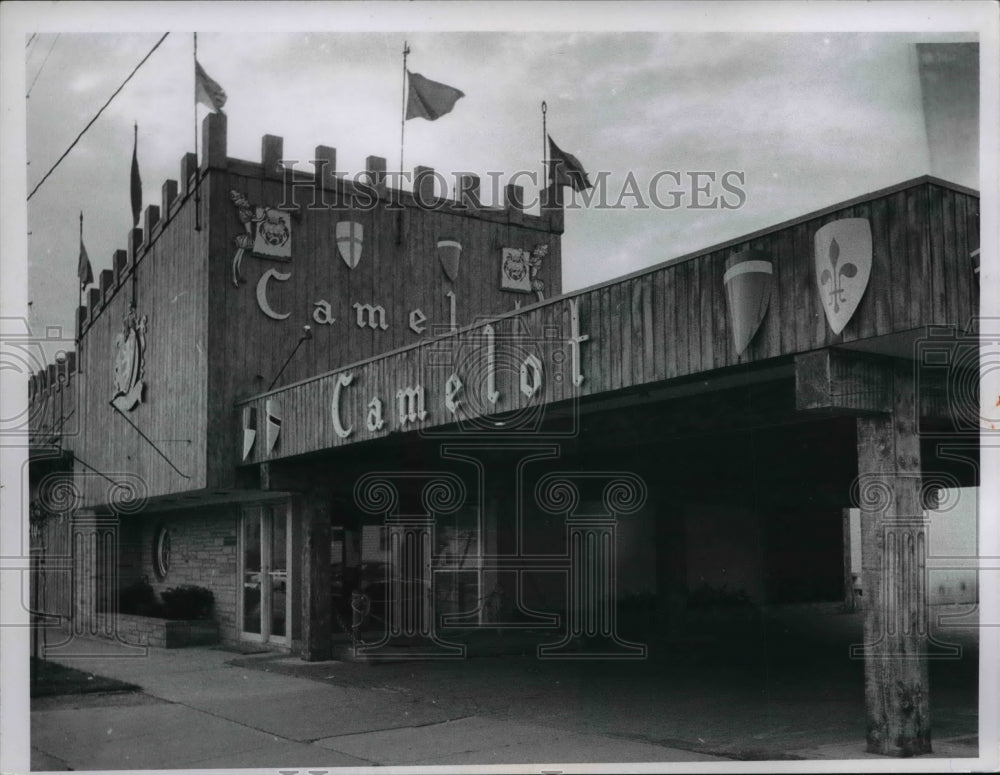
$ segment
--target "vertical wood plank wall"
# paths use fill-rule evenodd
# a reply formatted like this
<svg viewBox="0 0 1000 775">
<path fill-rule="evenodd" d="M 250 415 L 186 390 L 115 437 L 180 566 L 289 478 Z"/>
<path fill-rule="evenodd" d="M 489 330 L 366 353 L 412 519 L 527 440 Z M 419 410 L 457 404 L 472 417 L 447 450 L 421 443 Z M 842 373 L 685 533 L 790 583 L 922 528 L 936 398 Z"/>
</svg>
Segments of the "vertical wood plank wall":
<svg viewBox="0 0 1000 775">
<path fill-rule="evenodd" d="M 111 499 L 132 497 L 93 470 L 98 470 L 142 497 L 202 488 L 205 482 L 207 398 L 207 311 L 208 307 L 207 230 L 195 231 L 194 199 L 176 200 L 156 227 L 138 252 L 134 266 L 105 303 L 100 303 L 87 318 L 91 321 L 84 329 L 78 358 L 83 367 L 76 377 L 80 427 L 84 432 L 64 442 L 77 455 L 76 473 L 83 490 L 84 506 L 104 505 Z M 114 373 L 116 342 L 134 292 L 137 316 L 146 316 L 144 367 L 144 400 L 126 415 L 188 478 L 181 477 L 109 404 L 115 394 Z"/>
<path fill-rule="evenodd" d="M 502 399 L 494 408 L 472 393 L 485 389 L 473 373 L 483 367 L 485 349 L 483 328 L 473 328 L 433 344 L 378 357 L 345 369 L 355 380 L 341 395 L 343 423 L 354 427 L 351 436 L 343 440 L 333 432 L 329 409 L 339 372 L 314 378 L 271 394 L 284 412 L 297 412 L 284 420 L 279 447 L 270 455 L 258 444 L 247 462 L 259 462 L 380 437 L 404 429 L 388 411 L 384 429 L 371 433 L 364 424 L 365 406 L 376 396 L 389 408 L 399 387 L 423 385 L 429 414 L 420 427 L 427 429 L 456 420 L 443 406 L 445 380 L 457 370 L 466 386 L 463 398 L 467 412 L 478 406 L 492 413 L 621 390 L 666 380 L 934 325 L 954 325 L 963 330 L 978 307 L 969 254 L 978 244 L 978 197 L 923 178 L 909 185 L 674 263 L 560 298 L 494 322 L 498 345 L 497 383 Z M 814 235 L 820 227 L 837 219 L 868 218 L 873 234 L 873 266 L 868 288 L 850 322 L 838 336 L 831 333 L 817 292 L 813 254 Z M 756 336 L 741 356 L 733 348 L 722 277 L 725 258 L 748 247 L 768 252 L 775 267 L 770 307 Z M 584 383 L 578 388 L 572 387 L 568 344 L 570 298 L 579 305 L 581 333 L 591 337 L 581 348 Z M 533 347 L 547 372 L 542 392 L 528 400 L 519 391 L 518 364 Z M 467 354 L 450 360 L 431 355 L 434 350 Z M 263 419 L 264 397 L 249 400 Z M 517 351 L 499 364 L 502 345 Z M 544 331 L 556 332 L 555 338 L 545 339 Z M 444 362 L 465 364 L 460 369 Z"/>
<path fill-rule="evenodd" d="M 454 368 L 429 365 L 432 357 L 463 364 L 463 408 L 488 413 L 594 395 L 932 325 L 965 326 L 978 309 L 978 288 L 969 254 L 979 246 L 979 197 L 925 178 L 682 260 L 560 298 L 560 238 L 536 217 L 494 211 L 479 219 L 443 211 L 305 211 L 293 218 L 293 257 L 290 263 L 244 257 L 244 286 L 232 287 L 233 236 L 243 231 L 228 191 L 238 188 L 255 204 L 280 204 L 282 180 L 263 176 L 260 165 L 229 161 L 227 170 L 211 170 L 202 184 L 202 231 L 194 229 L 194 200 L 189 191 L 162 212 L 161 220 L 107 297 L 88 310 L 78 360 L 82 368 L 61 391 L 39 372 L 30 393 L 32 434 L 56 426 L 77 400 L 73 421 L 87 431 L 66 443 L 88 467 L 138 478 L 149 496 L 235 485 L 239 456 L 240 420 L 234 404 L 256 395 L 259 441 L 248 463 L 376 438 L 399 430 L 395 397 L 399 387 L 424 386 L 428 428 L 455 420 L 443 407 L 444 383 Z M 856 312 L 840 336 L 830 333 L 816 289 L 812 242 L 818 227 L 849 216 L 869 219 L 873 233 L 873 262 L 871 280 Z M 775 265 L 770 307 L 756 336 L 741 357 L 733 349 L 722 277 L 728 255 L 749 248 L 767 251 Z M 190 479 L 178 475 L 111 407 L 115 345 L 132 292 L 133 274 L 138 315 L 146 315 L 145 400 L 128 416 Z M 540 273 L 547 300 L 511 315 L 515 300 L 531 306 L 536 296 L 499 291 L 500 247 L 532 248 L 544 242 L 550 247 Z M 520 357 L 507 354 L 497 377 L 502 402 L 490 407 L 482 399 L 483 330 L 477 327 L 454 336 L 434 337 L 449 320 L 448 290 L 456 292 L 458 326 L 468 326 L 481 317 L 508 314 L 494 324 L 499 348 L 519 347 Z M 263 454 L 264 393 L 308 324 L 314 335 L 298 351 L 278 383 L 293 386 L 273 394 L 286 414 L 282 440 L 272 456 Z M 365 225 L 362 261 L 351 271 L 336 251 L 335 223 L 349 217 Z M 543 389 L 529 400 L 520 393 L 517 367 L 527 351 L 535 351 L 546 369 Z M 268 319 L 256 305 L 256 281 L 270 267 L 293 273 L 288 283 L 270 282 L 268 296 L 274 309 L 292 313 L 285 322 Z M 572 386 L 568 345 L 571 298 L 578 304 L 581 332 L 591 338 L 580 347 L 584 383 Z M 346 366 L 356 379 L 342 394 L 343 417 L 354 430 L 346 440 L 333 433 L 329 409 L 334 381 Z M 436 241 L 449 236 L 464 244 L 457 282 L 447 279 L 436 254 Z M 387 331 L 358 328 L 354 302 L 383 305 L 389 325 Z M 78 463 L 87 506 L 106 502 L 111 484 Z M 370 400 L 381 399 L 386 423 L 381 431 L 368 432 L 364 420 Z M 337 322 L 325 327 L 311 319 L 315 301 L 328 300 Z M 409 312 L 419 307 L 428 318 L 423 336 L 409 330 Z"/>
<path fill-rule="evenodd" d="M 230 160 L 226 170 L 211 170 L 207 185 L 211 206 L 209 344 L 209 487 L 234 486 L 234 456 L 239 453 L 240 421 L 232 406 L 236 400 L 265 391 L 297 345 L 307 324 L 313 337 L 303 342 L 281 374 L 278 385 L 285 385 L 409 345 L 450 329 L 450 303 L 447 292 L 455 293 L 456 322 L 459 327 L 539 301 L 536 294 L 501 290 L 500 264 L 503 247 L 532 251 L 541 244 L 548 248 L 537 275 L 546 298 L 561 293 L 560 236 L 550 229 L 548 218 L 497 208 L 461 213 L 448 200 L 429 210 L 415 205 L 407 191 L 398 195 L 403 209 L 390 208 L 384 199 L 374 207 L 302 208 L 292 216 L 292 257 L 290 261 L 260 259 L 247 250 L 242 262 L 243 285 L 233 286 L 231 267 L 236 248 L 233 239 L 244 231 L 228 192 L 235 190 L 246 195 L 252 205 L 275 207 L 284 201 L 285 185 L 278 174 L 264 175 L 261 166 Z M 342 258 L 336 245 L 336 224 L 347 221 L 359 222 L 364 230 L 361 258 L 352 270 Z M 456 281 L 448 279 L 437 254 L 438 239 L 455 239 L 463 245 Z M 289 318 L 275 321 L 259 308 L 256 292 L 258 281 L 271 269 L 292 274 L 288 280 L 267 282 L 268 306 Z M 358 327 L 355 304 L 383 307 L 388 328 Z M 312 316 L 318 301 L 328 302 L 336 319 L 332 325 L 319 324 Z M 417 334 L 409 326 L 410 312 L 419 309 L 426 318 L 424 332 Z M 296 201 L 309 203 L 312 192 L 297 189 Z M 331 190 L 324 195 L 328 204 L 344 200 Z M 384 397 L 387 412 L 393 402 Z"/>
</svg>

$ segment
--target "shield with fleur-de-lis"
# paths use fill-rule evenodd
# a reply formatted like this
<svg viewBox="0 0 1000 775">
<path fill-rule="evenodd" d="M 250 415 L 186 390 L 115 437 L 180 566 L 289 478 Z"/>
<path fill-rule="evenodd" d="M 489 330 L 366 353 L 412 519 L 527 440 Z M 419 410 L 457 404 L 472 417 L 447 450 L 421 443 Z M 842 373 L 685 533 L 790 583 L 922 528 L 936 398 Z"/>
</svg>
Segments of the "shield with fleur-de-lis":
<svg viewBox="0 0 1000 775">
<path fill-rule="evenodd" d="M 817 230 L 814 241 L 817 286 L 829 325 L 834 334 L 840 334 L 855 312 L 864 294 L 870 277 L 872 264 L 872 237 L 869 221 L 864 218 L 848 218 L 832 222 Z"/>
</svg>

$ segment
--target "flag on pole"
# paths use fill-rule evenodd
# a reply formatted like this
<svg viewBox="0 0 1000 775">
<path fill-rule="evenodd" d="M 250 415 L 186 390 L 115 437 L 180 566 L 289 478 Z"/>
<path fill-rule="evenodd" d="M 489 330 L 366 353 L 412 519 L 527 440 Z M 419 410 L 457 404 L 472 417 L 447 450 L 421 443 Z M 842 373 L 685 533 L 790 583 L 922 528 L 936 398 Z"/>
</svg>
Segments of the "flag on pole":
<svg viewBox="0 0 1000 775">
<path fill-rule="evenodd" d="M 465 96 L 463 92 L 455 88 L 426 78 L 419 74 L 407 71 L 409 84 L 408 96 L 405 119 L 422 118 L 433 121 L 450 112 L 453 108 L 457 100 Z"/>
<path fill-rule="evenodd" d="M 576 191 L 582 191 L 592 187 L 584 168 L 576 157 L 560 149 L 549 135 L 550 163 L 550 179 L 553 184 L 560 187 L 569 186 Z"/>
<path fill-rule="evenodd" d="M 133 220 L 133 228 L 138 227 L 142 204 L 142 186 L 137 157 L 137 123 L 135 128 L 133 154 L 131 168 L 131 204 Z"/>
<path fill-rule="evenodd" d="M 81 290 L 87 286 L 93 283 L 93 276 L 91 264 L 81 236 L 80 241 L 80 250 L 78 264 L 78 276 L 81 286 Z"/>
<path fill-rule="evenodd" d="M 227 96 L 223 88 L 204 71 L 199 62 L 195 58 L 196 92 L 196 101 L 220 113 L 227 100 Z"/>
</svg>

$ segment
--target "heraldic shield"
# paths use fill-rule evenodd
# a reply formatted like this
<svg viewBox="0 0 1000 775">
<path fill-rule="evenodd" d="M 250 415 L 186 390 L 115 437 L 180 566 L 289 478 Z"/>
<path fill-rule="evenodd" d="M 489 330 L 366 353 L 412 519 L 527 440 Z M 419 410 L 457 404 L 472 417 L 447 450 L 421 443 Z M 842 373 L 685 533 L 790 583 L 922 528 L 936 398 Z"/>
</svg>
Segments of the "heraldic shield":
<svg viewBox="0 0 1000 775">
<path fill-rule="evenodd" d="M 252 451 L 256 438 L 256 409 L 253 407 L 244 407 L 242 416 L 243 432 L 243 449 L 242 460 L 246 461 Z"/>
<path fill-rule="evenodd" d="M 278 441 L 281 428 L 281 423 L 280 408 L 277 401 L 273 399 L 267 399 L 265 403 L 266 425 L 265 434 L 268 453 L 273 451 Z"/>
<path fill-rule="evenodd" d="M 455 282 L 457 278 L 462 249 L 461 243 L 457 241 L 449 239 L 439 239 L 437 243 L 437 251 L 439 259 L 446 275 L 451 282 Z"/>
<path fill-rule="evenodd" d="M 125 317 L 121 332 L 115 338 L 116 351 L 113 372 L 115 392 L 111 402 L 120 411 L 131 411 L 142 401 L 144 386 L 142 379 L 144 368 L 143 358 L 145 346 L 146 316 L 138 317 L 134 308 L 130 307 Z"/>
<path fill-rule="evenodd" d="M 340 255 L 350 269 L 355 268 L 360 261 L 363 243 L 363 225 L 353 221 L 339 221 L 336 225 L 336 243 Z"/>
<path fill-rule="evenodd" d="M 850 218 L 835 221 L 820 228 L 815 235 L 815 261 L 817 285 L 829 325 L 834 334 L 839 334 L 851 319 L 865 292 L 870 277 L 872 262 L 872 237 L 869 221 L 864 218 Z"/>
<path fill-rule="evenodd" d="M 759 250 L 749 249 L 732 255 L 727 259 L 724 283 L 730 316 L 734 346 L 738 355 L 742 355 L 758 330 L 767 311 L 773 283 L 773 266 L 768 253 Z"/>
</svg>

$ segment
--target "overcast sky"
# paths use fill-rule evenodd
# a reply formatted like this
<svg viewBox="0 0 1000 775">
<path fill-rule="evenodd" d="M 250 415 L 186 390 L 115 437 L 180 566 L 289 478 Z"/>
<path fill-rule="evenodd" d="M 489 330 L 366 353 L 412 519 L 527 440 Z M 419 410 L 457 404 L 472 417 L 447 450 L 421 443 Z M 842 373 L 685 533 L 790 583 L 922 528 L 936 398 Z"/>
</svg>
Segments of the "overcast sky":
<svg viewBox="0 0 1000 775">
<path fill-rule="evenodd" d="M 661 171 L 677 172 L 683 184 L 660 177 L 661 202 L 680 201 L 678 209 L 641 208 L 633 196 L 619 209 L 587 208 L 567 213 L 563 249 L 564 289 L 573 291 L 931 171 L 914 43 L 978 40 L 956 9 L 950 25 L 919 18 L 923 31 L 836 31 L 867 26 L 905 26 L 898 17 L 855 7 L 853 14 L 806 19 L 803 26 L 821 32 L 750 31 L 785 28 L 796 4 L 743 4 L 730 13 L 712 5 L 639 4 L 626 13 L 594 4 L 547 17 L 538 6 L 512 7 L 506 16 L 442 16 L 437 6 L 421 16 L 412 5 L 392 4 L 370 15 L 342 5 L 281 6 L 262 3 L 212 8 L 183 3 L 148 8 L 122 3 L 67 9 L 58 18 L 41 6 L 22 23 L 26 104 L 26 191 L 30 191 L 167 28 L 174 30 L 27 204 L 29 317 L 33 330 L 57 324 L 72 332 L 79 211 L 84 210 L 84 239 L 97 276 L 125 244 L 130 222 L 129 178 L 133 125 L 137 121 L 144 204 L 159 204 L 161 183 L 178 175 L 181 156 L 195 147 L 191 30 L 198 28 L 199 61 L 228 94 L 229 156 L 259 161 L 262 135 L 282 135 L 286 158 L 309 160 L 317 144 L 337 147 L 339 170 L 355 174 L 369 155 L 384 156 L 394 170 L 399 160 L 403 42 L 410 41 L 410 69 L 465 91 L 453 112 L 434 122 L 414 118 L 406 126 L 406 168 L 424 164 L 443 172 L 539 172 L 542 150 L 541 101 L 548 102 L 548 131 L 564 149 L 576 155 L 593 177 L 606 170 L 606 192 L 614 204 L 631 172 L 646 197 L 650 181 Z M 738 209 L 691 209 L 690 172 L 725 173 L 746 195 Z M 707 196 L 739 201 L 716 184 Z M 578 27 L 580 32 L 552 31 L 553 23 Z M 714 25 L 746 31 L 705 32 Z M 668 192 L 688 189 L 677 201 Z"/>
</svg>

